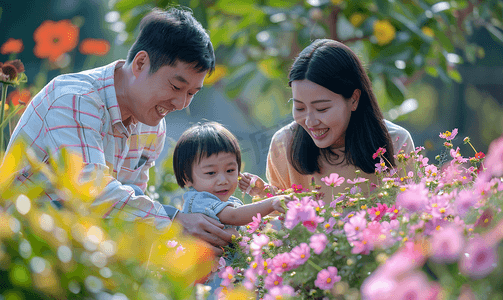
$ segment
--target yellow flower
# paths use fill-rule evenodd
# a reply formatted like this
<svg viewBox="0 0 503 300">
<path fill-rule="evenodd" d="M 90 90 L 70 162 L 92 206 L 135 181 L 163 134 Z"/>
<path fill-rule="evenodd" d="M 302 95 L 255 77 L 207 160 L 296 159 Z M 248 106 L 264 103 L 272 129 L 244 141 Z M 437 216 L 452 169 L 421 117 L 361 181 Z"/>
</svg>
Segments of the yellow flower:
<svg viewBox="0 0 503 300">
<path fill-rule="evenodd" d="M 90 205 L 101 192 L 108 182 L 104 178 L 103 174 L 93 174 L 90 179 L 84 180 L 81 177 L 84 164 L 81 157 L 62 148 L 59 163 L 53 160 L 49 160 L 56 176 L 51 176 L 51 174 L 46 174 L 48 170 L 41 170 L 56 188 L 65 194 L 65 199 L 74 200 L 78 206 L 84 201 Z"/>
<path fill-rule="evenodd" d="M 14 179 L 15 173 L 23 167 L 23 164 L 26 150 L 26 146 L 23 142 L 18 142 L 12 146 L 9 150 L 9 152 L 5 154 L 4 160 L 0 166 L 0 174 L 2 174 L 0 177 L 0 195 L 8 191 L 11 184 Z M 2 158 L 0 152 L 0 160 Z"/>
<path fill-rule="evenodd" d="M 350 20 L 351 24 L 355 27 L 359 27 L 363 22 L 365 20 L 365 16 L 363 14 L 357 13 L 353 13 L 355 14 L 351 15 Z"/>
<path fill-rule="evenodd" d="M 205 77 L 204 84 L 207 85 L 213 85 L 227 75 L 228 71 L 227 67 L 223 65 L 216 65 L 215 68 L 214 72 L 210 75 L 208 75 Z"/>
<path fill-rule="evenodd" d="M 9 108 L 9 104 L 5 103 L 4 106 L 4 111 L 7 111 Z"/>
<path fill-rule="evenodd" d="M 422 27 L 421 29 L 423 33 L 424 34 L 429 37 L 433 37 L 434 35 L 434 33 L 432 29 L 426 26 Z"/>
<path fill-rule="evenodd" d="M 374 35 L 375 35 L 377 39 L 377 43 L 382 46 L 388 44 L 394 39 L 396 35 L 396 31 L 394 27 L 389 21 L 385 20 L 379 20 L 374 23 L 373 29 L 374 27 Z"/>
<path fill-rule="evenodd" d="M 224 298 L 226 300 L 241 300 L 252 299 L 256 299 L 256 296 L 250 291 L 249 291 L 243 287 L 239 287 L 239 288 L 231 290 L 227 292 Z"/>
<path fill-rule="evenodd" d="M 341 4 L 343 1 L 344 0 L 331 0 L 332 4 L 337 5 Z"/>
</svg>

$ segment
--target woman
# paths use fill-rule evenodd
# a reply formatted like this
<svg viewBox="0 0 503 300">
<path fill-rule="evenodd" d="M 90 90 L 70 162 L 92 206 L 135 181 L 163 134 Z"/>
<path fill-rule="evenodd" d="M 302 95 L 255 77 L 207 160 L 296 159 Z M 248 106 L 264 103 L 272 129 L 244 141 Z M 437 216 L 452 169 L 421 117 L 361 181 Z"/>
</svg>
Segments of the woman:
<svg viewBox="0 0 503 300">
<path fill-rule="evenodd" d="M 374 159 L 373 154 L 381 147 L 387 150 L 384 155 L 387 166 L 395 166 L 394 155 L 403 150 L 407 153 L 415 149 L 409 131 L 384 119 L 372 90 L 371 83 L 360 61 L 350 48 L 336 41 L 325 39 L 315 41 L 301 52 L 294 62 L 289 74 L 289 84 L 292 88 L 293 114 L 294 122 L 280 129 L 272 138 L 267 161 L 266 175 L 270 185 L 283 189 L 290 188 L 294 183 L 308 189 L 313 177 L 316 183 L 322 186 L 326 203 L 331 201 L 332 188 L 325 185 L 321 179 L 335 172 L 346 179 L 345 183 L 334 189 L 334 196 L 339 192 L 345 192 L 347 187 L 354 186 L 346 181 L 361 177 L 376 183 L 375 164 L 380 162 L 379 158 Z M 244 173 L 240 185 L 241 189 L 246 190 L 254 175 Z M 254 188 L 249 194 L 260 195 L 259 188 Z M 361 185 L 364 192 L 368 191 L 368 184 Z M 258 187 L 264 184 L 258 179 Z"/>
</svg>

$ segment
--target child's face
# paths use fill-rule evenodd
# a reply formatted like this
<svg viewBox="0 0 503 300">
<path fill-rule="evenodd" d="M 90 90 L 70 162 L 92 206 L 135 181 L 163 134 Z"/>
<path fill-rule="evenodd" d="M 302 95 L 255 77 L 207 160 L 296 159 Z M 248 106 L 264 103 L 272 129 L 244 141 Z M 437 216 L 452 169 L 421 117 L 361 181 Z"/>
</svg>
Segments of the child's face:
<svg viewBox="0 0 503 300">
<path fill-rule="evenodd" d="M 222 201 L 227 201 L 229 197 L 233 194 L 236 189 L 238 181 L 238 166 L 235 154 L 231 153 L 221 152 L 207 157 L 203 157 L 198 163 L 194 163 L 192 167 L 192 176 L 193 182 L 186 183 L 188 187 L 192 186 L 196 190 L 200 192 L 208 192 L 218 197 Z"/>
</svg>

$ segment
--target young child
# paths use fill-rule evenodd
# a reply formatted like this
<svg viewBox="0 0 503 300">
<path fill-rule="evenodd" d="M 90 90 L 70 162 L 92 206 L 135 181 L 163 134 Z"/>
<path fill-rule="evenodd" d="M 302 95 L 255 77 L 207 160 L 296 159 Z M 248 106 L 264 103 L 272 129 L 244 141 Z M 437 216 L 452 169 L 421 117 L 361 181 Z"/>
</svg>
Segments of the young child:
<svg viewBox="0 0 503 300">
<path fill-rule="evenodd" d="M 217 122 L 209 122 L 201 124 L 197 124 L 185 131 L 179 139 L 174 149 L 173 158 L 174 171 L 178 185 L 183 188 L 188 186 L 189 190 L 183 195 L 184 203 L 182 213 L 202 213 L 229 226 L 241 226 L 253 222 L 252 217 L 260 213 L 263 217 L 275 211 L 283 213 L 285 212 L 281 204 L 282 199 L 289 200 L 288 196 L 284 195 L 268 198 L 261 201 L 243 205 L 242 201 L 233 196 L 238 184 L 239 171 L 241 166 L 241 153 L 237 139 L 230 131 Z"/>
<path fill-rule="evenodd" d="M 284 213 L 281 203 L 281 199 L 290 199 L 284 195 L 272 197 L 261 201 L 245 205 L 237 198 L 233 196 L 238 184 L 239 171 L 241 166 L 241 154 L 238 142 L 234 135 L 219 123 L 213 122 L 194 125 L 184 132 L 175 146 L 173 157 L 174 171 L 178 185 L 183 188 L 188 187 L 188 191 L 183 195 L 184 203 L 182 213 L 202 213 L 217 220 L 226 225 L 239 226 L 252 222 L 252 218 L 259 213 L 264 216 L 276 211 Z"/>
</svg>

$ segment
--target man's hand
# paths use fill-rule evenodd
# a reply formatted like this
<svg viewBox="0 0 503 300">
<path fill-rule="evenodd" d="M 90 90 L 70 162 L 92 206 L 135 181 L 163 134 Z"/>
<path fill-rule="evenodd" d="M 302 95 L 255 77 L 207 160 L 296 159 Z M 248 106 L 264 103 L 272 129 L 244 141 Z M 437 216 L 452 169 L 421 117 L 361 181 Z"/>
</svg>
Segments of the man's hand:
<svg viewBox="0 0 503 300">
<path fill-rule="evenodd" d="M 226 246 L 231 242 L 231 238 L 233 234 L 237 237 L 238 235 L 236 230 L 232 231 L 223 231 L 224 225 L 216 220 L 202 214 L 201 213 L 187 214 L 179 212 L 175 218 L 175 221 L 180 223 L 184 229 L 185 232 L 208 243 L 212 246 L 215 255 L 220 255 L 224 252 L 220 247 Z"/>
</svg>

